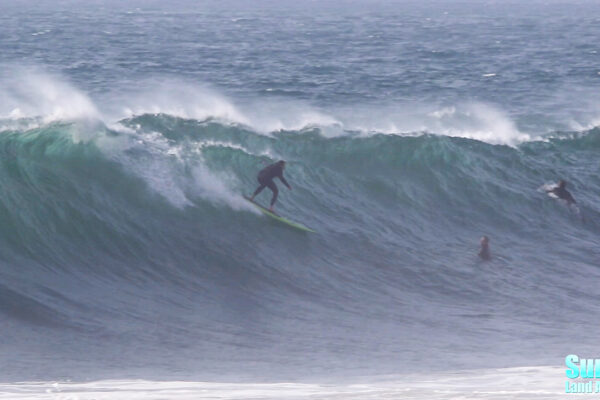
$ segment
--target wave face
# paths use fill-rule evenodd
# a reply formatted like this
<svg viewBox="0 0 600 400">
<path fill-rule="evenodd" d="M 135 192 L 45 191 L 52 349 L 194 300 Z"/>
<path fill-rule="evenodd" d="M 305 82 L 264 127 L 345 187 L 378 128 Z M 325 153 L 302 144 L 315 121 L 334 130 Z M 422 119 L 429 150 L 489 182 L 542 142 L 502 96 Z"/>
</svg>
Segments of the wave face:
<svg viewBox="0 0 600 400">
<path fill-rule="evenodd" d="M 600 146 L 597 48 L 588 38 L 600 36 L 597 3 L 548 1 L 480 3 L 359 1 L 341 6 L 335 2 L 261 2 L 251 7 L 240 1 L 104 1 L 96 7 L 70 0 L 0 2 L 0 350 L 3 357 L 0 381 L 95 379 L 305 381 L 396 373 L 561 364 L 566 354 L 591 355 L 598 348 L 590 336 L 573 340 L 573 332 L 585 332 L 600 310 L 596 292 L 600 254 L 600 185 L 597 156 Z M 255 190 L 257 171 L 280 158 L 288 161 L 286 176 L 294 190 L 280 189 L 279 212 L 316 230 L 317 234 L 303 234 L 263 217 L 241 197 Z M 580 208 L 577 212 L 544 194 L 539 187 L 565 178 Z M 490 236 L 493 259 L 482 264 L 476 256 L 481 235 Z M 266 205 L 270 194 L 266 190 L 257 200 Z"/>
<path fill-rule="evenodd" d="M 396 371 L 413 356 L 464 367 L 481 364 L 479 348 L 497 365 L 536 356 L 540 345 L 562 351 L 570 320 L 584 317 L 594 305 L 580 309 L 573 287 L 592 294 L 598 256 L 600 182 L 594 172 L 600 130 L 542 142 L 530 142 L 517 147 L 492 145 L 469 139 L 430 135 L 405 137 L 394 135 L 324 137 L 319 128 L 279 132 L 267 137 L 242 126 L 152 113 L 122 120 L 117 130 L 96 122 L 56 122 L 29 129 L 0 132 L 0 227 L 2 275 L 0 318 L 9 328 L 9 343 L 36 343 L 36 353 L 15 359 L 18 374 L 42 354 L 65 360 L 56 366 L 58 373 L 70 374 L 82 364 L 86 374 L 109 374 L 112 367 L 143 374 L 168 365 L 167 373 L 242 374 L 238 367 L 257 364 L 262 374 L 322 373 L 323 369 L 360 373 Z M 256 188 L 255 172 L 275 159 L 289 160 L 286 174 L 294 190 L 281 189 L 279 212 L 316 229 L 318 234 L 304 235 L 258 215 L 240 196 Z M 568 180 L 581 207 L 580 216 L 536 190 L 542 183 L 560 177 Z M 476 255 L 478 238 L 482 233 L 491 237 L 494 261 L 480 264 Z M 466 358 L 453 361 L 445 349 L 460 348 Z M 537 337 L 530 347 L 522 342 L 525 335 Z M 260 201 L 267 203 L 269 194 L 260 194 Z M 92 372 L 86 361 L 94 359 Z M 555 314 L 557 307 L 569 314 Z"/>
</svg>

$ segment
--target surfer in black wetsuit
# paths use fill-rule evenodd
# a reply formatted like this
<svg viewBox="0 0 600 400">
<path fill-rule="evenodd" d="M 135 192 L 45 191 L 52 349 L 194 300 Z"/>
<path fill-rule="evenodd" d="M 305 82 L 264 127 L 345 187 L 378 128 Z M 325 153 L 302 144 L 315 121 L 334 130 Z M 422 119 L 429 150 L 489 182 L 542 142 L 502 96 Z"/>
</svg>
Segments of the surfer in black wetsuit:
<svg viewBox="0 0 600 400">
<path fill-rule="evenodd" d="M 287 188 L 291 190 L 293 188 L 288 183 L 283 176 L 283 172 L 285 168 L 285 161 L 281 160 L 262 169 L 258 174 L 257 179 L 260 185 L 256 190 L 250 199 L 251 201 L 267 186 L 273 193 L 270 205 L 269 211 L 273 212 L 273 208 L 278 196 L 278 189 L 274 181 L 275 178 L 279 178 Z"/>
<path fill-rule="evenodd" d="M 553 194 L 559 198 L 564 200 L 566 201 L 568 205 L 575 204 L 576 202 L 570 192 L 566 190 L 566 185 L 567 185 L 566 181 L 562 180 L 560 180 L 557 186 L 551 189 L 546 189 L 546 192 L 549 193 Z"/>
</svg>

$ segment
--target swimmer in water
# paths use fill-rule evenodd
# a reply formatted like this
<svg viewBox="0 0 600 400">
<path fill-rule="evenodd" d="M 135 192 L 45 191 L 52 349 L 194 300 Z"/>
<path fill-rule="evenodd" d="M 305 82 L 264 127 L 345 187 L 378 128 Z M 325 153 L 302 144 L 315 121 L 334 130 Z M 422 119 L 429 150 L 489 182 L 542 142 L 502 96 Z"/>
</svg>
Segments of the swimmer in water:
<svg viewBox="0 0 600 400">
<path fill-rule="evenodd" d="M 489 248 L 489 238 L 486 236 L 482 236 L 481 240 L 480 241 L 480 250 L 478 254 L 481 259 L 486 260 L 486 261 L 491 259 L 491 256 Z"/>
</svg>

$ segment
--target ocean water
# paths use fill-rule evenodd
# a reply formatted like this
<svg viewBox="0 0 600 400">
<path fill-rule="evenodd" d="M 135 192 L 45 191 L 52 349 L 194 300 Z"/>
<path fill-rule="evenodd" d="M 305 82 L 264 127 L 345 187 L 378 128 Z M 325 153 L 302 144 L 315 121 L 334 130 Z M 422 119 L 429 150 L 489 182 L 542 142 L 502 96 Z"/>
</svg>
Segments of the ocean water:
<svg viewBox="0 0 600 400">
<path fill-rule="evenodd" d="M 210 392 L 223 398 L 265 397 L 364 398 L 435 398 L 500 398 L 517 385 L 516 398 L 555 398 L 564 393 L 564 379 L 556 371 L 568 353 L 595 358 L 594 324 L 600 313 L 600 185 L 598 157 L 600 138 L 600 3 L 592 1 L 254 1 L 2 1 L 0 5 L 0 357 L 0 398 L 55 398 L 57 382 L 76 398 L 173 398 Z M 316 234 L 301 233 L 263 217 L 241 197 L 255 190 L 257 171 L 280 158 L 289 162 L 285 174 L 294 190 L 281 186 L 277 211 L 316 230 Z M 545 195 L 540 187 L 564 178 L 578 203 L 577 211 Z M 480 236 L 489 235 L 493 260 L 482 263 L 476 255 Z M 538 393 L 525 382 L 545 380 Z M 266 205 L 270 194 L 267 190 L 257 198 Z"/>
</svg>

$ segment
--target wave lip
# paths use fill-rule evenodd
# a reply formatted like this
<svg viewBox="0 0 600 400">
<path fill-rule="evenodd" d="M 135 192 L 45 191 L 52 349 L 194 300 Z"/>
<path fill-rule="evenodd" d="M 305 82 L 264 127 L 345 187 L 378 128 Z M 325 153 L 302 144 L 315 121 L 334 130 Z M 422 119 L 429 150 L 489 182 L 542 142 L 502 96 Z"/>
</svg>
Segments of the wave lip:
<svg viewBox="0 0 600 400">
<path fill-rule="evenodd" d="M 281 131 L 295 132 L 317 128 L 322 135 L 329 137 L 356 135 L 366 136 L 378 133 L 411 136 L 426 133 L 449 136 L 469 138 L 493 144 L 517 145 L 537 138 L 519 130 L 509 116 L 497 107 L 484 103 L 460 103 L 444 106 L 428 106 L 405 104 L 386 106 L 358 106 L 347 108 L 321 108 L 312 106 L 304 102 L 287 99 L 271 100 L 262 99 L 232 100 L 210 86 L 164 77 L 148 79 L 124 87 L 94 99 L 75 87 L 62 77 L 45 72 L 38 68 L 19 68 L 9 65 L 0 77 L 0 90 L 4 94 L 0 102 L 0 121 L 4 121 L 4 128 L 19 127 L 13 121 L 25 120 L 42 124 L 59 121 L 97 120 L 111 126 L 116 121 L 146 114 L 153 115 L 163 114 L 175 117 L 201 121 L 210 120 L 247 127 L 256 133 L 271 136 Z"/>
<path fill-rule="evenodd" d="M 520 132 L 507 115 L 492 106 L 481 103 L 473 103 L 458 107 L 448 107 L 437 110 L 429 114 L 436 122 L 431 132 L 449 136 L 473 139 L 492 144 L 499 144 L 514 145 L 533 140 L 532 136 L 528 134 Z"/>
</svg>

